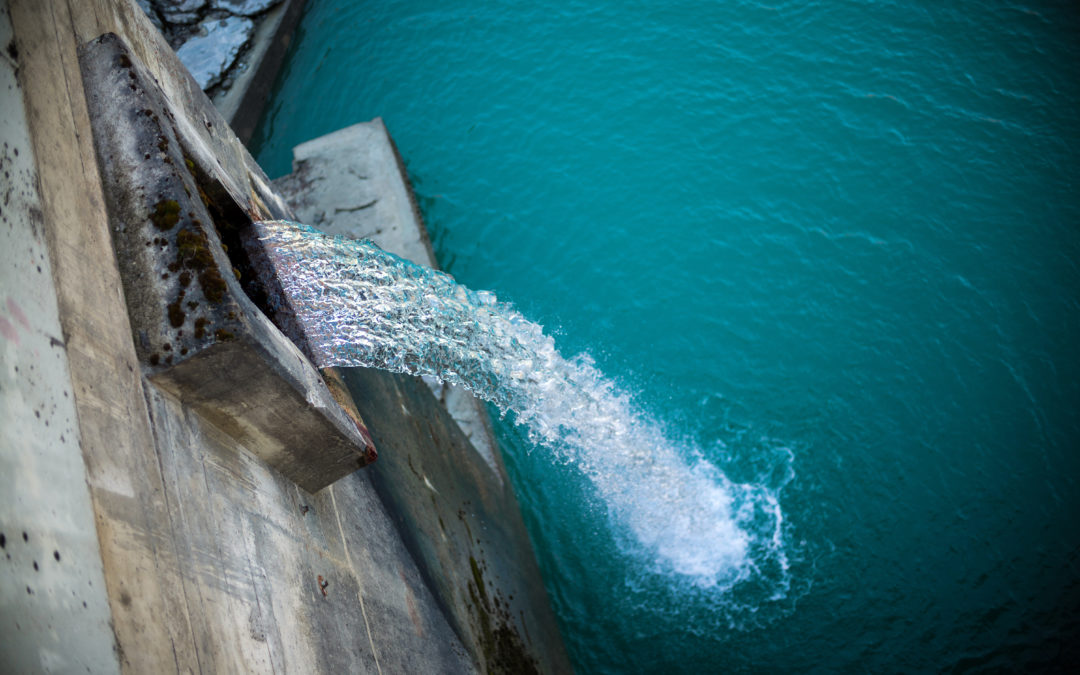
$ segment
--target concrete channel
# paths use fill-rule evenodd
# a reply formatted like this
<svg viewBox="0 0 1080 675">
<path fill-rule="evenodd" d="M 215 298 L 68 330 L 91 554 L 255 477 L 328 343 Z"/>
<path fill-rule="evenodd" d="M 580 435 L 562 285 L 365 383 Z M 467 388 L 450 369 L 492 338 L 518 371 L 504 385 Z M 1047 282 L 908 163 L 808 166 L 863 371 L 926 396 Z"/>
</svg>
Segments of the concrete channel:
<svg viewBox="0 0 1080 675">
<path fill-rule="evenodd" d="M 426 265 L 435 263 L 399 157 L 381 119 L 297 147 L 294 174 L 272 184 L 133 0 L 0 0 L 2 174 L 0 237 L 0 626 L 0 662 L 13 672 L 233 672 L 374 673 L 569 672 L 568 661 L 517 504 L 482 407 L 464 392 L 444 390 L 414 378 L 365 369 L 319 369 L 307 358 L 303 334 L 256 263 L 261 251 L 249 232 L 252 221 L 273 218 L 300 219 L 345 236 L 372 237 L 385 248 Z M 366 176 L 360 185 L 342 185 L 341 175 Z M 251 109 L 230 113 L 250 125 Z"/>
</svg>

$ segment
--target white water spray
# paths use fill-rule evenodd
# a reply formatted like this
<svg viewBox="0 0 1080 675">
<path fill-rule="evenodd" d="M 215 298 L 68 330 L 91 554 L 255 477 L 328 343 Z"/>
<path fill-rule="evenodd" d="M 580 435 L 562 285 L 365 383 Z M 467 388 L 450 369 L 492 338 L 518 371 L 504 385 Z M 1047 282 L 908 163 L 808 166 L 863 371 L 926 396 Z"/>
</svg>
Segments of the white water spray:
<svg viewBox="0 0 1080 675">
<path fill-rule="evenodd" d="M 590 480 L 620 526 L 624 527 L 660 570 L 690 577 L 697 586 L 728 588 L 752 577 L 773 586 L 786 584 L 787 564 L 781 534 L 782 515 L 774 491 L 759 485 L 731 483 L 723 473 L 701 459 L 691 459 L 653 423 L 585 357 L 564 359 L 541 328 L 489 293 L 469 291 L 444 273 L 414 264 L 379 249 L 374 243 L 327 236 L 309 227 L 283 221 L 256 222 L 261 241 L 287 272 L 280 281 L 304 328 L 319 366 L 363 366 L 432 377 L 465 387 L 505 412 L 513 411 L 533 442 L 545 445 L 579 468 Z"/>
</svg>

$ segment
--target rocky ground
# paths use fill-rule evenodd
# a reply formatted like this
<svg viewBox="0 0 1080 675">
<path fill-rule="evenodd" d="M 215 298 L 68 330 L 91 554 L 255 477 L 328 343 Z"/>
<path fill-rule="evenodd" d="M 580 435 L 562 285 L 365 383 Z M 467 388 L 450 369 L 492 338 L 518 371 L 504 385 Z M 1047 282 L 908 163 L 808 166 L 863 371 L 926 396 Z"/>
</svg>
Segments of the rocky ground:
<svg viewBox="0 0 1080 675">
<path fill-rule="evenodd" d="M 272 7 L 279 4 L 283 0 L 135 0 L 155 26 L 159 29 L 198 83 L 208 94 L 229 88 L 235 78 L 246 66 L 242 58 L 249 45 L 258 23 Z"/>
</svg>

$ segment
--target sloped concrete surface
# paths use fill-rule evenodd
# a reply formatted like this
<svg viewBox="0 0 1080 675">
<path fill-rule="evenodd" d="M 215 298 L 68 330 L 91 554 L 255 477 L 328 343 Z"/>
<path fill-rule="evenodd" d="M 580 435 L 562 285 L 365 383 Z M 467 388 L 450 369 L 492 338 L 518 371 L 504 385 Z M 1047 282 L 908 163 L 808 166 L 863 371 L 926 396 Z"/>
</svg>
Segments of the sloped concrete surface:
<svg viewBox="0 0 1080 675">
<path fill-rule="evenodd" d="M 0 668 L 6 672 L 118 672 L 105 581 L 80 446 L 80 430 L 46 242 L 33 147 L 23 107 L 23 94 L 14 74 L 20 65 L 18 50 L 5 49 L 0 55 L 0 215 L 0 636 Z M 0 45 L 12 45 L 12 30 L 6 2 L 0 2 Z"/>
<path fill-rule="evenodd" d="M 249 454 L 238 450 L 234 440 L 168 396 L 150 387 L 146 396 L 163 477 L 164 493 L 174 515 L 170 537 L 176 544 L 180 587 L 187 601 L 200 672 L 409 673 L 474 673 L 469 653 L 456 637 L 399 536 L 392 517 L 371 486 L 366 471 L 354 473 L 316 495 L 308 494 Z"/>
<path fill-rule="evenodd" d="M 345 381 L 357 399 L 362 414 L 386 423 L 371 427 L 375 442 L 384 450 L 381 459 L 366 471 L 398 521 L 406 542 L 455 629 L 467 645 L 472 645 L 485 673 L 567 673 L 572 671 L 512 487 L 492 481 L 490 469 L 419 378 L 387 374 L 367 369 L 345 369 Z"/>
</svg>

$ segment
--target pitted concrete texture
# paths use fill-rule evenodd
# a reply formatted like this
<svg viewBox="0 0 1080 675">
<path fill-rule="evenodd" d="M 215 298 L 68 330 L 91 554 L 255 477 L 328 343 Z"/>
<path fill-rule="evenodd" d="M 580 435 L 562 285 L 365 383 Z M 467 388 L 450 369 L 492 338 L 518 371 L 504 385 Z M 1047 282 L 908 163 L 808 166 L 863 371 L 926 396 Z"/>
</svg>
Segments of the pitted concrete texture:
<svg viewBox="0 0 1080 675">
<path fill-rule="evenodd" d="M 328 233 L 359 239 L 371 239 L 383 249 L 422 265 L 438 267 L 425 229 L 419 226 L 419 217 L 393 143 L 381 118 L 369 122 L 353 125 L 299 145 L 293 149 L 294 173 L 274 181 L 274 186 L 292 207 L 301 221 Z"/>
<path fill-rule="evenodd" d="M 381 117 L 370 122 L 353 125 L 294 147 L 294 172 L 274 181 L 274 186 L 293 208 L 300 221 L 329 233 L 357 239 L 370 239 L 383 249 L 421 265 L 439 268 L 398 153 Z M 503 475 L 486 408 L 465 389 L 439 383 L 432 378 L 425 378 L 436 397 L 442 401 L 472 445 L 492 470 L 493 475 L 501 484 Z"/>
<path fill-rule="evenodd" d="M 66 345 L 60 323 L 37 183 L 35 155 L 24 111 L 22 91 L 14 75 L 20 64 L 18 50 L 5 49 L 0 58 L 0 198 L 0 471 L 0 636 L 0 663 L 4 672 L 118 672 L 104 575 L 79 441 L 80 427 L 73 396 Z M 12 45 L 12 31 L 6 2 L 0 2 L 0 45 Z"/>
</svg>

